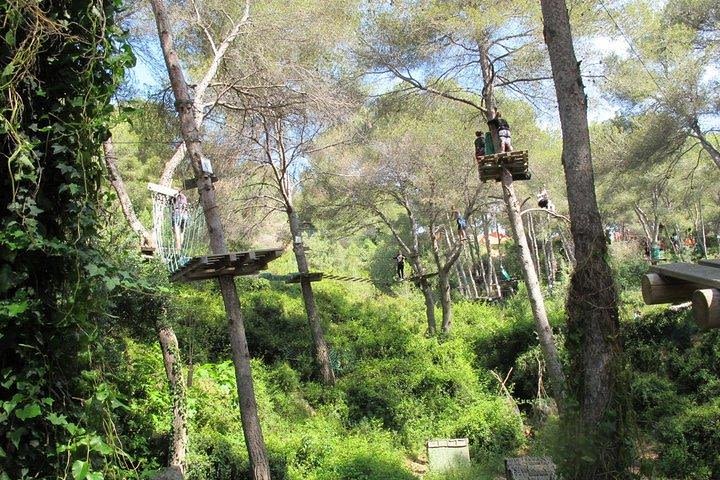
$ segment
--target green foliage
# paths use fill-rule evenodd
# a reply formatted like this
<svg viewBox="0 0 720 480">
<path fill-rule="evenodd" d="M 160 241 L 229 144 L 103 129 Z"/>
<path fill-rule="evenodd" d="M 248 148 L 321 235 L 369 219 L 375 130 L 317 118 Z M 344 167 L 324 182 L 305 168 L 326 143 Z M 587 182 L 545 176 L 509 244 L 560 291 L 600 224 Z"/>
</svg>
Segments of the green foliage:
<svg viewBox="0 0 720 480">
<path fill-rule="evenodd" d="M 717 424 L 720 419 L 720 404 L 715 400 L 720 392 L 720 355 L 717 331 L 699 332 L 692 322 L 689 311 L 676 313 L 668 311 L 650 313 L 623 324 L 623 333 L 628 357 L 634 373 L 631 383 L 631 398 L 642 436 L 658 457 L 654 462 L 640 458 L 641 471 L 646 475 L 701 479 L 715 478 L 720 472 L 716 452 L 718 447 Z"/>
<path fill-rule="evenodd" d="M 118 2 L 29 2 L 3 2 L 0 13 L 5 20 L 0 27 L 0 63 L 5 66 L 0 76 L 0 157 L 0 298 L 0 398 L 4 412 L 0 417 L 0 469 L 14 478 L 29 477 L 38 478 L 72 476 L 77 479 L 100 479 L 103 459 L 117 453 L 115 448 L 106 444 L 97 427 L 120 405 L 102 375 L 90 370 L 100 335 L 96 324 L 104 309 L 108 294 L 131 279 L 107 264 L 95 247 L 101 223 L 98 212 L 108 204 L 99 187 L 105 171 L 98 155 L 101 141 L 107 137 L 111 97 L 133 57 L 119 28 L 113 23 Z"/>
<path fill-rule="evenodd" d="M 704 405 L 692 406 L 682 410 L 676 416 L 668 417 L 657 426 L 659 462 L 656 466 L 646 465 L 652 471 L 676 477 L 691 479 L 708 479 L 717 478 L 720 473 L 720 459 L 717 454 L 720 443 L 720 402 L 715 399 Z"/>
</svg>

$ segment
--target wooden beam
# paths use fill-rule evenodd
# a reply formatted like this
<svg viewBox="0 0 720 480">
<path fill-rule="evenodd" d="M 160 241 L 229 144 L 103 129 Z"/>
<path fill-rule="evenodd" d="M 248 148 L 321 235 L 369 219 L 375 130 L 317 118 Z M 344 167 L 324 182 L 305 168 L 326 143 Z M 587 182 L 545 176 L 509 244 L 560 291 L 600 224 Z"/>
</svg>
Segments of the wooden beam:
<svg viewBox="0 0 720 480">
<path fill-rule="evenodd" d="M 699 289 L 694 292 L 692 298 L 692 303 L 694 319 L 697 325 L 705 329 L 716 328 L 720 327 L 720 290 L 716 289 Z"/>
<path fill-rule="evenodd" d="M 649 305 L 661 304 L 687 301 L 691 299 L 695 290 L 706 288 L 703 285 L 683 280 L 670 277 L 664 277 L 656 273 L 649 273 L 644 276 L 641 283 L 643 300 Z"/>
<path fill-rule="evenodd" d="M 148 189 L 157 193 L 172 197 L 176 196 L 180 192 L 172 188 L 157 184 L 153 183 L 148 183 Z"/>
<path fill-rule="evenodd" d="M 720 259 L 703 259 L 698 261 L 698 264 L 711 267 L 720 268 Z"/>
</svg>

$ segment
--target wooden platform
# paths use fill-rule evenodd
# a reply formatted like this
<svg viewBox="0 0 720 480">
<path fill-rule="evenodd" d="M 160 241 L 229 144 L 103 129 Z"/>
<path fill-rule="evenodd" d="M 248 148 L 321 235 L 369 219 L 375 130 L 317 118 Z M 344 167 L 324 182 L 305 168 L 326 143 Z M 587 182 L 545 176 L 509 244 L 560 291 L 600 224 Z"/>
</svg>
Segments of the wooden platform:
<svg viewBox="0 0 720 480">
<path fill-rule="evenodd" d="M 677 263 L 652 266 L 649 273 L 642 278 L 642 290 L 643 298 L 646 304 L 658 304 L 684 302 L 691 301 L 694 322 L 703 329 L 720 328 L 720 259 L 703 259 L 696 264 L 688 263 Z"/>
<path fill-rule="evenodd" d="M 547 457 L 520 457 L 516 458 L 509 458 L 505 459 L 506 480 L 556 480 L 557 476 L 555 472 L 556 468 L 552 461 Z"/>
<path fill-rule="evenodd" d="M 290 284 L 295 284 L 300 283 L 304 278 L 311 282 L 321 281 L 325 275 L 321 272 L 309 272 L 311 273 L 303 274 L 299 273 L 291 274 L 289 278 L 284 282 Z"/>
<path fill-rule="evenodd" d="M 513 180 L 529 180 L 531 176 L 528 163 L 528 151 L 514 151 L 506 153 L 499 153 L 480 157 L 476 157 L 480 179 L 483 182 L 492 180 L 497 181 L 501 181 L 502 168 L 505 168 L 509 170 L 512 176 Z"/>
<path fill-rule="evenodd" d="M 191 258 L 189 262 L 170 276 L 170 280 L 176 282 L 188 282 L 209 279 L 225 275 L 236 276 L 255 274 L 267 268 L 268 263 L 280 257 L 284 249 L 264 249 L 262 250 L 236 252 L 219 255 L 211 255 Z"/>
<path fill-rule="evenodd" d="M 406 277 L 399 281 L 411 281 L 416 283 L 422 280 L 434 277 L 438 275 L 438 272 L 431 272 L 433 273 L 428 273 L 421 275 L 417 275 Z"/>
<path fill-rule="evenodd" d="M 695 283 L 714 288 L 720 288 L 720 260 L 702 260 L 700 264 L 684 263 L 679 263 L 651 266 L 650 271 L 658 274 L 664 277 L 669 277 L 683 280 L 688 282 Z"/>
</svg>

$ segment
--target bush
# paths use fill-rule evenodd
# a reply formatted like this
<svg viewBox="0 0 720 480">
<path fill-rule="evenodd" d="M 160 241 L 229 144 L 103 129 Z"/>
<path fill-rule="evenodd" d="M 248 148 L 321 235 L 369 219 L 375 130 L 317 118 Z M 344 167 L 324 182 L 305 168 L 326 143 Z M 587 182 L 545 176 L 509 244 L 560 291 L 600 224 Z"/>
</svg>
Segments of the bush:
<svg viewBox="0 0 720 480">
<path fill-rule="evenodd" d="M 720 400 L 715 400 L 711 404 L 691 407 L 685 410 L 676 417 L 664 421 L 658 428 L 659 450 L 659 459 L 657 466 L 659 472 L 672 478 L 703 479 L 720 478 L 720 457 L 718 453 L 720 449 Z"/>
</svg>

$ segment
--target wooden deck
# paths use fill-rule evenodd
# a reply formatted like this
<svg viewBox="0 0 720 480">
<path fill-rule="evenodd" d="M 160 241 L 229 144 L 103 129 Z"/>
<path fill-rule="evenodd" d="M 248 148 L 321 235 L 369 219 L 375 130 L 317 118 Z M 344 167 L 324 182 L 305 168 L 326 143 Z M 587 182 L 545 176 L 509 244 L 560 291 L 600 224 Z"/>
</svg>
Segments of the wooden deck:
<svg viewBox="0 0 720 480">
<path fill-rule="evenodd" d="M 643 298 L 646 304 L 659 304 L 691 301 L 694 322 L 703 329 L 720 328 L 720 259 L 702 259 L 697 264 L 687 263 L 677 263 L 652 266 L 649 273 L 643 277 L 642 286 Z"/>
<path fill-rule="evenodd" d="M 482 182 L 493 180 L 496 181 L 501 181 L 502 170 L 505 168 L 509 170 L 514 180 L 528 180 L 532 177 L 529 171 L 528 156 L 528 151 L 513 151 L 513 152 L 493 154 L 476 158 L 478 165 L 478 171 Z"/>
<path fill-rule="evenodd" d="M 414 275 L 407 277 L 404 278 L 400 281 L 411 281 L 416 283 L 421 281 L 422 280 L 434 277 L 438 275 L 438 272 L 431 272 L 433 273 L 428 273 L 421 275 Z"/>
<path fill-rule="evenodd" d="M 300 283 L 304 278 L 311 282 L 321 281 L 325 275 L 321 272 L 309 272 L 311 273 L 303 274 L 299 273 L 291 274 L 289 278 L 284 282 L 290 284 L 295 284 Z"/>
<path fill-rule="evenodd" d="M 282 255 L 284 249 L 265 249 L 261 250 L 236 252 L 218 255 L 211 255 L 191 258 L 189 262 L 170 276 L 170 280 L 176 282 L 187 282 L 210 279 L 225 275 L 235 276 L 252 275 L 266 269 L 268 264 Z"/>
</svg>

